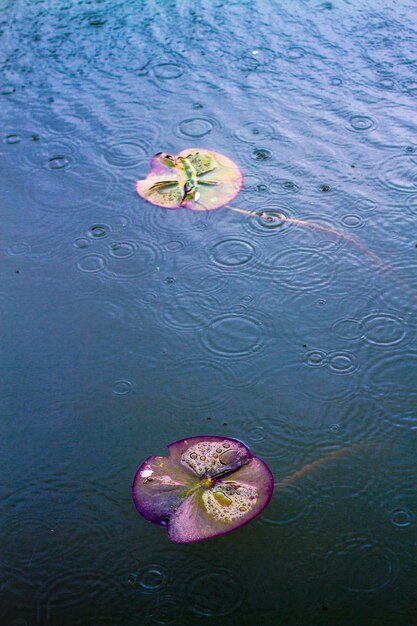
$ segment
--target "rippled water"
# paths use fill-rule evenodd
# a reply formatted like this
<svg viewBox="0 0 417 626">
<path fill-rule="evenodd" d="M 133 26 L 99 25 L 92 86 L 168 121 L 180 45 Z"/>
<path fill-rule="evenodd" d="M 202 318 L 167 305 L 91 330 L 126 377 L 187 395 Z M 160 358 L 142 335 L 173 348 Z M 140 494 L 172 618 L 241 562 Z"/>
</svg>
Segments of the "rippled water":
<svg viewBox="0 0 417 626">
<path fill-rule="evenodd" d="M 411 0 L 361 3 L 290 0 L 164 0 L 122 1 L 0 0 L 1 234 L 2 277 L 0 295 L 2 351 L 0 531 L 0 622 L 6 626 L 253 625 L 278 626 L 413 626 L 416 612 L 417 347 L 416 343 L 417 69 L 415 6 Z M 131 501 L 130 486 L 136 467 L 150 454 L 163 453 L 166 443 L 205 432 L 240 438 L 271 465 L 278 485 L 273 501 L 260 518 L 238 532 L 200 545 L 170 545 L 163 531 L 139 518 Z M 221 210 L 208 213 L 163 210 L 144 203 L 134 191 L 134 181 L 147 173 L 150 156 L 161 150 L 176 151 L 200 145 L 227 154 L 242 166 L 246 184 L 234 204 L 258 217 Z M 284 479 L 309 463 L 312 467 L 288 483 Z M 321 228 L 303 227 L 290 219 L 312 222 Z M 327 455 L 328 462 L 312 466 L 315 460 Z"/>
</svg>

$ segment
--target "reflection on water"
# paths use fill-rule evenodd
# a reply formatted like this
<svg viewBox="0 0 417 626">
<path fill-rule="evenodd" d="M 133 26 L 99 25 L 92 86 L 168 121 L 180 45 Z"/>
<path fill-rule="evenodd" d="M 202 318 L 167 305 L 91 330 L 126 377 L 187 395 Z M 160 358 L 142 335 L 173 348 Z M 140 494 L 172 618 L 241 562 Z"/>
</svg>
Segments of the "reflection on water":
<svg viewBox="0 0 417 626">
<path fill-rule="evenodd" d="M 60 2 L 0 0 L 1 116 L 0 146 L 2 201 L 0 314 L 2 343 L 0 553 L 1 625 L 25 626 L 251 624 L 294 626 L 411 625 L 415 620 L 416 457 L 417 358 L 415 309 L 417 176 L 415 19 L 413 3 L 306 2 L 145 0 Z M 239 437 L 270 464 L 278 485 L 271 504 L 256 521 L 232 535 L 190 546 L 170 544 L 157 528 L 137 517 L 129 491 L 136 467 L 152 452 L 163 454 L 167 442 L 200 433 Z M 207 213 L 162 210 L 140 200 L 133 183 L 147 174 L 150 156 L 163 149 L 175 154 L 185 147 L 204 147 L 230 156 L 244 171 L 245 187 L 233 203 L 244 213 L 223 209 Z M 318 228 L 301 227 L 297 219 L 317 224 Z"/>
</svg>

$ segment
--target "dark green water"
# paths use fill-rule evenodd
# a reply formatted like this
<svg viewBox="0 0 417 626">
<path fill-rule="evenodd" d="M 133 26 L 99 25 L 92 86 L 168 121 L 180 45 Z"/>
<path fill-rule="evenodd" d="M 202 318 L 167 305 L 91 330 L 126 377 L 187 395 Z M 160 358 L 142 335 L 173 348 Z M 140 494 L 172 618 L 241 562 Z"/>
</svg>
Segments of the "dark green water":
<svg viewBox="0 0 417 626">
<path fill-rule="evenodd" d="M 416 624 L 417 404 L 416 289 L 417 267 L 417 29 L 414 2 L 215 0 L 142 1 L 0 0 L 1 366 L 0 474 L 0 626 L 412 626 Z M 270 465 L 277 481 L 336 449 L 350 449 L 278 490 L 262 516 L 238 532 L 191 546 L 169 543 L 164 530 L 141 519 L 132 504 L 130 490 L 135 469 L 151 454 L 162 454 L 169 442 L 200 433 L 238 437 Z M 195 145 L 219 151 L 238 162 L 245 176 L 245 186 L 233 204 L 248 211 L 269 212 L 269 219 L 248 217 L 225 209 L 199 214 L 184 210 L 169 211 L 146 204 L 134 191 L 134 181 L 147 173 L 150 156 L 162 149 L 174 153 Z M 341 232 L 343 236 L 282 221 L 282 214 Z"/>
</svg>

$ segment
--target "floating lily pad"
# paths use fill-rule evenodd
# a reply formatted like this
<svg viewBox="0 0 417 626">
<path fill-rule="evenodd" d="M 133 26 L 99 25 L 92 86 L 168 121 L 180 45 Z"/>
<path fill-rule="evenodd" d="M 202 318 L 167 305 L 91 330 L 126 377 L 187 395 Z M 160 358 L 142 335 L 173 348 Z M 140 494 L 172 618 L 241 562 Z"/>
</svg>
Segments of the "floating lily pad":
<svg viewBox="0 0 417 626">
<path fill-rule="evenodd" d="M 243 175 L 238 165 L 226 156 L 214 151 L 210 151 L 206 149 L 191 148 L 181 151 L 176 157 L 164 152 L 159 153 L 152 158 L 150 171 L 145 179 L 136 182 L 136 191 L 143 198 L 152 204 L 166 208 L 186 208 L 198 211 L 205 211 L 220 208 L 232 200 L 239 192 L 243 184 Z"/>
<path fill-rule="evenodd" d="M 249 449 L 238 440 L 213 436 L 200 436 L 180 440 L 168 446 L 169 456 L 150 456 L 138 469 L 133 482 L 132 495 L 137 509 L 147 520 L 167 527 L 169 539 L 182 543 L 199 541 L 227 533 L 246 524 L 259 515 L 269 502 L 272 496 L 274 485 L 273 477 L 267 465 L 260 459 L 252 455 Z"/>
</svg>

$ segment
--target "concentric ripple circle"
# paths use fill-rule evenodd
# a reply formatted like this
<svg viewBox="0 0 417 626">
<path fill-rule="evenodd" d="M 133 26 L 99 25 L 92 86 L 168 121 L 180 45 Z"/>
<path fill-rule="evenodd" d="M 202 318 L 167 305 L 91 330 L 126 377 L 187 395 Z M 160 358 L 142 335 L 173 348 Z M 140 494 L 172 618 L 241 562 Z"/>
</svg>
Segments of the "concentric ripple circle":
<svg viewBox="0 0 417 626">
<path fill-rule="evenodd" d="M 287 526 L 295 523 L 302 517 L 307 514 L 312 505 L 312 502 L 299 486 L 293 484 L 283 485 L 281 488 L 279 483 L 276 483 L 274 496 L 265 510 L 260 517 L 261 522 L 269 526 Z"/>
<path fill-rule="evenodd" d="M 210 618 L 219 618 L 234 612 L 242 603 L 244 596 L 244 589 L 236 573 L 229 569 L 217 567 L 213 567 L 208 570 L 200 572 L 195 572 L 193 576 L 185 583 L 187 604 L 192 612 L 203 617 Z M 207 589 L 211 592 L 207 595 Z"/>
<path fill-rule="evenodd" d="M 228 239 L 223 239 L 214 244 L 211 250 L 211 258 L 215 264 L 223 268 L 235 268 L 251 264 L 255 259 L 255 247 L 251 242 L 236 238 L 226 238 Z"/>
<path fill-rule="evenodd" d="M 104 202 L 109 193 L 113 178 L 108 170 L 89 160 L 83 158 L 79 158 L 72 163 L 71 167 L 66 167 L 55 169 L 46 168 L 42 171 L 36 170 L 27 173 L 25 188 L 25 194 L 29 202 L 34 202 L 44 210 L 60 213 L 65 212 L 76 212 Z"/>
<path fill-rule="evenodd" d="M 307 248 L 298 248 L 296 249 L 289 249 L 272 255 L 268 260 L 267 265 L 271 272 L 278 272 L 283 275 L 283 280 L 282 284 L 286 289 L 300 291 L 300 290 L 307 291 L 322 289 L 330 284 L 335 274 L 335 267 L 331 257 L 321 252 Z M 285 273 L 289 276 L 290 280 L 285 280 Z"/>
<path fill-rule="evenodd" d="M 391 157 L 380 164 L 380 174 L 381 180 L 384 185 L 401 193 L 417 193 L 417 155 L 402 154 Z"/>
<path fill-rule="evenodd" d="M 181 136 L 195 139 L 204 137 L 212 132 L 216 125 L 214 121 L 208 118 L 197 117 L 193 118 L 188 118 L 180 122 L 178 128 L 178 132 Z"/>
<path fill-rule="evenodd" d="M 273 137 L 275 131 L 273 126 L 267 122 L 260 121 L 258 122 L 249 122 L 243 125 L 236 133 L 237 138 L 244 142 L 251 143 L 256 143 Z"/>
<path fill-rule="evenodd" d="M 417 387 L 416 383 L 417 361 L 417 351 L 401 351 L 397 352 L 383 353 L 368 363 L 364 378 L 364 384 L 372 396 L 376 397 L 389 415 L 393 424 L 400 426 L 416 427 L 417 421 L 416 407 L 417 403 Z"/>
<path fill-rule="evenodd" d="M 375 121 L 371 118 L 367 116 L 361 115 L 354 115 L 349 119 L 350 126 L 350 130 L 358 132 L 363 132 L 368 131 L 373 129 L 376 125 Z"/>
<path fill-rule="evenodd" d="M 168 381 L 167 387 L 168 399 L 172 404 L 193 410 L 204 409 L 219 406 L 224 403 L 230 392 L 230 387 L 234 380 L 233 372 L 225 364 L 215 360 L 195 358 L 187 359 L 174 362 L 167 364 L 165 375 Z"/>
<path fill-rule="evenodd" d="M 377 591 L 386 587 L 395 580 L 398 572 L 398 557 L 392 550 L 373 538 L 364 536 L 362 532 L 361 535 L 352 535 L 347 537 L 344 542 L 336 546 L 328 566 L 342 584 L 345 589 L 358 593 L 369 593 Z"/>
<path fill-rule="evenodd" d="M 364 338 L 370 343 L 379 346 L 391 346 L 399 343 L 406 337 L 406 324 L 400 317 L 387 313 L 380 313 L 367 316 L 361 321 L 364 329 Z"/>
<path fill-rule="evenodd" d="M 106 274 L 117 280 L 128 280 L 140 277 L 157 271 L 161 250 L 151 240 L 135 239 L 120 241 L 114 241 L 109 244 L 109 257 L 106 268 Z"/>
<path fill-rule="evenodd" d="M 162 323 L 168 327 L 178 331 L 191 332 L 195 332 L 207 326 L 211 311 L 218 310 L 220 304 L 218 300 L 210 294 L 205 294 L 200 292 L 178 291 L 166 301 L 164 305 L 160 310 L 161 319 Z"/>
<path fill-rule="evenodd" d="M 210 322 L 202 338 L 203 343 L 209 351 L 219 356 L 230 358 L 237 358 L 248 357 L 257 353 L 263 348 L 265 343 L 264 336 L 265 330 L 261 321 L 245 315 L 233 314 L 227 314 L 216 318 Z"/>
</svg>

